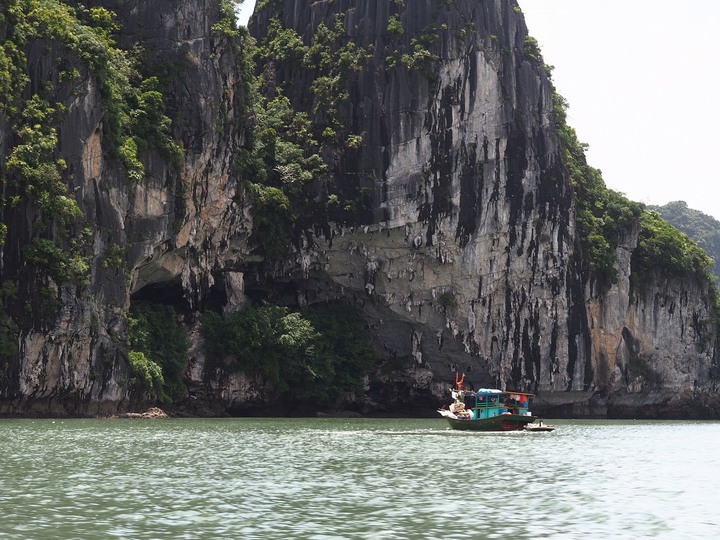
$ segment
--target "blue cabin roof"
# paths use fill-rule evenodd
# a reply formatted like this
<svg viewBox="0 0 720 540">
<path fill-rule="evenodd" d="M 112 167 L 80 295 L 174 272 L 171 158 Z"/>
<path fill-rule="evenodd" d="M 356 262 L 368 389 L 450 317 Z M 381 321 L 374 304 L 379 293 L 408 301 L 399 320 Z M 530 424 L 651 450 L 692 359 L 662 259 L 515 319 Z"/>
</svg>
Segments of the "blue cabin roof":
<svg viewBox="0 0 720 540">
<path fill-rule="evenodd" d="M 514 399 L 521 398 L 525 398 L 533 396 L 533 394 L 526 392 L 508 391 L 504 391 L 497 389 L 481 388 L 476 391 L 461 391 L 462 395 L 472 396 L 477 397 L 487 397 L 510 396 Z M 522 401 L 526 401 L 526 399 Z"/>
<path fill-rule="evenodd" d="M 506 393 L 497 389 L 489 389 L 481 388 L 476 391 L 478 392 L 473 392 L 472 395 L 480 397 L 494 397 L 502 395 Z"/>
</svg>

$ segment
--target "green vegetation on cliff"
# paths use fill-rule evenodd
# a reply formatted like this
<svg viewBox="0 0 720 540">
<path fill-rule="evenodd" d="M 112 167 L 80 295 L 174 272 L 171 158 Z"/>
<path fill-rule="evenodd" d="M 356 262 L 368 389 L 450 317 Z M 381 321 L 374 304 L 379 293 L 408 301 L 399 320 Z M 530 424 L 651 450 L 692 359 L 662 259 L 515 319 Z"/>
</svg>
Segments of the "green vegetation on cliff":
<svg viewBox="0 0 720 540">
<path fill-rule="evenodd" d="M 144 168 L 137 153 L 139 149 L 151 143 L 168 157 L 177 159 L 183 152 L 170 133 L 170 120 L 164 114 L 164 96 L 156 77 L 144 78 L 140 75 L 139 64 L 142 51 L 138 48 L 128 51 L 119 49 L 113 36 L 118 30 L 114 13 L 104 8 L 77 8 L 60 0 L 8 0 L 2 11 L 6 25 L 6 38 L 0 47 L 0 79 L 7 80 L 4 94 L 10 97 L 3 108 L 11 119 L 22 118 L 32 101 L 57 99 L 58 87 L 63 84 L 79 82 L 80 73 L 72 66 L 51 75 L 58 78 L 46 82 L 40 93 L 32 94 L 29 100 L 22 99 L 30 82 L 27 63 L 27 52 L 34 43 L 46 43 L 46 56 L 57 58 L 61 65 L 67 59 L 62 48 L 72 51 L 95 78 L 101 93 L 107 132 L 112 142 L 111 154 L 119 158 L 131 180 L 138 182 L 143 179 Z M 61 47 L 57 52 L 51 48 L 55 43 Z M 56 103 L 52 107 L 59 107 L 62 113 L 62 104 Z"/>
<path fill-rule="evenodd" d="M 217 366 L 225 372 L 241 371 L 250 376 L 258 377 L 271 385 L 294 404 L 327 407 L 337 406 L 347 396 L 361 391 L 363 378 L 370 372 L 374 355 L 366 335 L 363 321 L 357 310 L 343 304 L 333 304 L 311 307 L 301 312 L 292 312 L 286 307 L 264 304 L 234 314 L 224 318 L 213 312 L 207 312 L 202 319 L 202 332 L 209 352 Z"/>
<path fill-rule="evenodd" d="M 134 383 L 143 390 L 158 397 L 163 401 L 167 401 L 184 396 L 185 390 L 183 376 L 188 360 L 189 341 L 184 327 L 179 323 L 177 313 L 171 306 L 146 302 L 135 302 L 127 316 L 129 326 L 128 331 L 129 360 Z"/>
<path fill-rule="evenodd" d="M 692 209 L 683 201 L 674 201 L 661 206 L 649 206 L 649 208 L 658 212 L 662 218 L 687 235 L 715 260 L 712 271 L 715 278 L 720 279 L 720 268 L 717 263 L 720 259 L 720 221 L 700 211 Z"/>
<path fill-rule="evenodd" d="M 254 220 L 253 238 L 266 257 L 278 258 L 287 254 L 296 223 L 301 225 L 317 213 L 310 189 L 311 180 L 321 180 L 327 176 L 329 169 L 320 155 L 320 144 L 313 134 L 312 126 L 305 113 L 295 113 L 290 106 L 289 100 L 281 95 L 271 98 L 260 98 L 256 108 L 256 122 L 248 142 L 248 146 L 240 151 L 236 164 L 239 174 L 245 181 L 254 200 L 253 212 Z"/>
<path fill-rule="evenodd" d="M 3 377 L 7 377 L 7 366 L 5 361 L 17 353 L 17 340 L 15 336 L 19 330 L 18 326 L 4 308 L 0 312 L 0 366 Z M 0 305 L 4 305 L 9 302 L 15 299 L 17 292 L 17 288 L 15 284 L 10 282 L 4 282 L 0 288 Z"/>
<path fill-rule="evenodd" d="M 342 107 L 348 99 L 346 84 L 349 73 L 362 70 L 369 53 L 349 40 L 340 14 L 333 25 L 319 24 L 311 40 L 307 44 L 294 30 L 284 27 L 277 13 L 270 20 L 266 34 L 256 47 L 247 46 L 244 53 L 255 58 L 258 76 L 249 80 L 255 121 L 247 141 L 236 162 L 237 168 L 255 202 L 253 208 L 254 224 L 253 237 L 259 250 L 270 259 L 285 256 L 298 230 L 322 220 L 325 214 L 338 209 L 349 212 L 356 210 L 356 201 L 342 199 L 334 192 L 330 173 L 331 167 L 342 152 L 355 149 L 361 144 L 362 138 L 348 130 L 342 115 Z M 282 70 L 302 69 L 307 74 L 312 74 L 308 84 L 312 115 L 298 111 L 284 94 L 284 89 L 276 83 L 276 72 Z M 320 186 L 325 186 L 329 194 L 325 196 Z"/>
<path fill-rule="evenodd" d="M 410 71 L 420 71 L 428 81 L 434 81 L 436 77 L 435 68 L 439 59 L 439 55 L 433 51 L 441 30 L 447 30 L 447 23 L 437 24 L 437 20 L 441 9 L 434 9 L 432 16 L 433 22 L 420 31 L 412 33 L 406 33 L 402 20 L 406 6 L 404 0 L 392 3 L 386 29 L 390 36 L 391 47 L 386 46 L 385 66 L 389 71 L 401 66 Z M 458 33 L 464 37 L 468 32 L 473 33 L 470 29 L 473 24 L 469 24 Z"/>
<path fill-rule="evenodd" d="M 694 275 L 701 279 L 707 278 L 712 282 L 709 272 L 713 262 L 711 258 L 691 239 L 685 234 L 679 231 L 654 211 L 646 211 L 641 215 L 640 226 L 640 234 L 637 248 L 633 253 L 633 270 L 642 274 L 659 271 L 670 277 L 686 277 Z"/>
<path fill-rule="evenodd" d="M 99 88 L 102 99 L 104 130 L 110 144 L 106 151 L 121 163 L 131 181 L 140 182 L 144 177 L 144 167 L 138 153 L 142 149 L 150 145 L 175 162 L 183 153 L 170 132 L 170 120 L 165 114 L 165 98 L 157 77 L 142 78 L 139 71 L 140 50 L 125 51 L 117 47 L 113 35 L 118 30 L 113 13 L 104 8 L 85 8 L 57 0 L 6 0 L 0 9 L 0 97 L 0 112 L 11 126 L 10 149 L 0 180 L 5 187 L 2 203 L 9 210 L 24 202 L 37 209 L 32 237 L 26 251 L 26 258 L 59 284 L 70 281 L 83 282 L 90 267 L 83 254 L 84 246 L 68 239 L 83 213 L 67 188 L 72 179 L 64 160 L 58 157 L 59 127 L 66 113 L 67 96 L 82 81 L 79 69 L 87 69 Z M 43 81 L 36 80 L 28 63 L 31 54 L 36 65 L 50 65 Z M 2 239 L 8 234 L 6 223 L 2 225 Z"/>
</svg>

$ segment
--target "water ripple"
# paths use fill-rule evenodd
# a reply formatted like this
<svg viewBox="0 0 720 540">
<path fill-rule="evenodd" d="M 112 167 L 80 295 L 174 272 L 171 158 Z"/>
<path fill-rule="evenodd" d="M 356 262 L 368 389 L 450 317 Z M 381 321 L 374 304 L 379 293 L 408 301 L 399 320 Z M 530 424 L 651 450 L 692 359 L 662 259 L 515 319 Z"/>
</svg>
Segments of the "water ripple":
<svg viewBox="0 0 720 540">
<path fill-rule="evenodd" d="M 560 427 L 553 433 L 469 433 L 447 430 L 443 420 L 227 419 L 143 422 L 110 420 L 0 421 L 0 537 L 10 539 L 45 538 L 102 539 L 293 538 L 297 539 L 512 538 L 592 538 L 609 535 L 621 538 L 715 538 L 719 527 L 712 496 L 720 467 L 720 424 L 708 422 L 555 422 Z"/>
</svg>

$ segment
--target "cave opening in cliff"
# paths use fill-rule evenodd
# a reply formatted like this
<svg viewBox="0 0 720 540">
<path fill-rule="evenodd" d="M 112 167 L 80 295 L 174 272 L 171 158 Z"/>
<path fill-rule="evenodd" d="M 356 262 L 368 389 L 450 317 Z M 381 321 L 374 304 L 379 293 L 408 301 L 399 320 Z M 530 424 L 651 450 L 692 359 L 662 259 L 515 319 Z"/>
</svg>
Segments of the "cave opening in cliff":
<svg viewBox="0 0 720 540">
<path fill-rule="evenodd" d="M 131 304 L 141 303 L 160 304 L 170 306 L 179 314 L 184 316 L 191 314 L 191 308 L 190 304 L 186 298 L 180 281 L 172 281 L 174 282 L 157 283 L 149 284 L 145 286 L 131 295 Z"/>
<path fill-rule="evenodd" d="M 209 287 L 203 301 L 202 309 L 218 312 L 221 312 L 228 302 L 228 295 L 223 281 L 221 281 L 217 275 L 213 285 Z"/>
</svg>

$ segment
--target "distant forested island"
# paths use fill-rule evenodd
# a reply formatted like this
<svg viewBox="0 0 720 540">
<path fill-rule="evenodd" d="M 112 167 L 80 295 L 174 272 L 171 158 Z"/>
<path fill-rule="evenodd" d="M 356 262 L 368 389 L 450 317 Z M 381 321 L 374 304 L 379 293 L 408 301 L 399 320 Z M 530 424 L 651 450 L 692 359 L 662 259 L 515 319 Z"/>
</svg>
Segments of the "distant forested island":
<svg viewBox="0 0 720 540">
<path fill-rule="evenodd" d="M 661 206 L 648 206 L 648 209 L 655 210 L 667 221 L 682 232 L 686 234 L 713 258 L 715 262 L 711 271 L 720 280 L 720 269 L 717 262 L 720 258 L 720 222 L 712 216 L 688 207 L 686 201 L 674 201 Z"/>
</svg>

